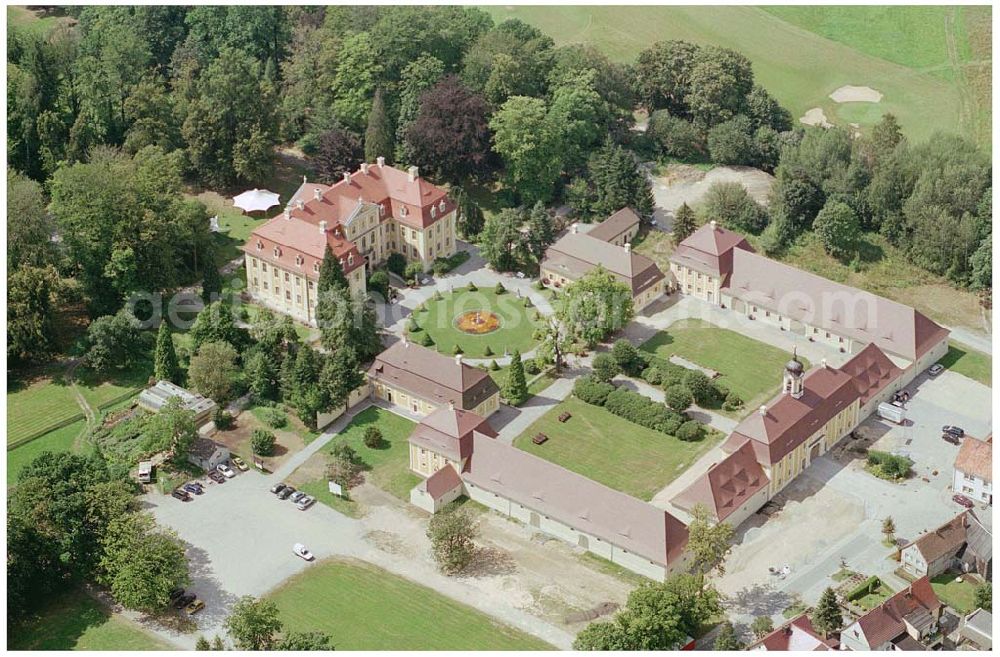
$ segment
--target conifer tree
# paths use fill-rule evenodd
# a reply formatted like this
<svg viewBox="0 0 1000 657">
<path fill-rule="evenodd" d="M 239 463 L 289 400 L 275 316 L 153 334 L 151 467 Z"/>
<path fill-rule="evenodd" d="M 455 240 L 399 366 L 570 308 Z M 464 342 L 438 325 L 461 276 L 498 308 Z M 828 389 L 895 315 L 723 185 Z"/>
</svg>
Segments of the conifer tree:
<svg viewBox="0 0 1000 657">
<path fill-rule="evenodd" d="M 376 90 L 371 110 L 369 114 L 367 128 L 365 134 L 365 155 L 366 161 L 371 162 L 375 161 L 377 157 L 385 157 L 387 161 L 391 161 L 394 153 L 394 134 L 385 104 L 383 91 L 381 87 Z"/>
<path fill-rule="evenodd" d="M 523 402 L 528 396 L 528 392 L 523 364 L 519 350 L 515 349 L 511 356 L 511 362 L 504 388 L 503 394 L 505 399 L 512 405 L 517 405 Z"/>
<path fill-rule="evenodd" d="M 167 322 L 162 320 L 157 335 L 154 360 L 154 375 L 157 380 L 164 380 L 179 384 L 179 367 L 171 332 Z"/>
<path fill-rule="evenodd" d="M 823 633 L 824 637 L 828 637 L 833 633 L 839 631 L 843 626 L 843 617 L 840 609 L 837 603 L 836 595 L 833 589 L 828 587 L 823 592 L 813 613 L 811 618 L 813 626 L 819 631 Z"/>
<path fill-rule="evenodd" d="M 694 211 L 685 202 L 676 210 L 673 226 L 673 233 L 675 244 L 678 244 L 692 234 L 696 228 L 696 220 Z"/>
<path fill-rule="evenodd" d="M 213 295 L 221 295 L 223 288 L 223 280 L 216 266 L 210 261 L 205 268 L 203 273 L 202 290 L 201 294 L 204 304 L 207 305 L 214 302 Z"/>
</svg>

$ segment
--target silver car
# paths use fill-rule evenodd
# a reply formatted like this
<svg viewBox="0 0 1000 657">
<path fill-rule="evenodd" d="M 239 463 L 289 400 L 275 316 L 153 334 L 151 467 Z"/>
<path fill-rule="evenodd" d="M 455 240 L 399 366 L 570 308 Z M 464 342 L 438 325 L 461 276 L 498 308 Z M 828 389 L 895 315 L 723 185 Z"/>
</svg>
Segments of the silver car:
<svg viewBox="0 0 1000 657">
<path fill-rule="evenodd" d="M 292 503 L 297 503 L 303 498 L 307 496 L 303 491 L 297 491 L 292 493 L 289 498 Z"/>
<path fill-rule="evenodd" d="M 299 499 L 295 506 L 300 510 L 305 510 L 315 503 L 315 498 L 311 496 L 306 495 Z"/>
</svg>

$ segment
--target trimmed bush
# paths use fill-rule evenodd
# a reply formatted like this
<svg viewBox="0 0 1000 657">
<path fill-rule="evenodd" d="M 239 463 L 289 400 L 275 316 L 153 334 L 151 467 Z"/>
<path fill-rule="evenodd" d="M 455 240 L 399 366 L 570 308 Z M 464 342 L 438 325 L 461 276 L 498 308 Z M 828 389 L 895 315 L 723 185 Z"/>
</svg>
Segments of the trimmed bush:
<svg viewBox="0 0 1000 657">
<path fill-rule="evenodd" d="M 680 425 L 675 434 L 678 439 L 689 442 L 693 442 L 701 440 L 704 436 L 702 423 L 692 420 L 687 420 Z"/>
<path fill-rule="evenodd" d="M 663 372 L 656 366 L 651 366 L 644 369 L 641 374 L 641 378 L 648 383 L 652 385 L 660 385 L 663 380 Z"/>
<path fill-rule="evenodd" d="M 272 428 L 281 428 L 287 425 L 287 415 L 281 410 L 277 408 L 269 407 L 260 410 L 260 416 L 266 424 Z"/>
<path fill-rule="evenodd" d="M 544 284 L 539 280 L 532 283 L 531 287 L 537 291 L 543 291 L 545 288 Z"/>
<path fill-rule="evenodd" d="M 645 366 L 645 361 L 641 356 L 639 350 L 628 340 L 623 338 L 615 341 L 610 352 L 616 362 L 623 373 L 628 376 L 636 376 L 640 374 Z"/>
<path fill-rule="evenodd" d="M 275 442 L 276 439 L 274 434 L 263 429 L 258 428 L 253 430 L 251 437 L 251 447 L 254 454 L 265 456 L 269 456 L 273 454 Z"/>
<path fill-rule="evenodd" d="M 363 437 L 363 442 L 365 446 L 371 449 L 377 449 L 383 444 L 384 438 L 380 429 L 377 426 L 371 425 L 366 428 Z"/>
<path fill-rule="evenodd" d="M 869 594 L 874 593 L 877 588 L 882 585 L 878 576 L 873 575 L 868 578 L 849 591 L 848 592 L 845 597 L 848 601 L 853 602 Z"/>
<path fill-rule="evenodd" d="M 726 396 L 722 408 L 727 411 L 734 411 L 743 407 L 744 402 L 735 392 L 729 392 Z"/>
<path fill-rule="evenodd" d="M 427 347 L 431 347 L 434 343 L 432 338 L 426 331 L 421 331 L 413 337 L 413 341 L 421 346 Z"/>
<path fill-rule="evenodd" d="M 456 344 L 455 344 L 453 348 L 453 349 L 452 353 L 457 355 L 460 354 L 464 354 L 463 350 L 460 345 Z"/>
<path fill-rule="evenodd" d="M 894 480 L 905 479 L 910 474 L 913 461 L 907 457 L 895 455 L 890 453 L 874 450 L 869 450 L 867 454 L 868 469 L 875 475 L 883 479 Z"/>
<path fill-rule="evenodd" d="M 223 431 L 230 429 L 234 426 L 235 422 L 234 417 L 220 406 L 217 406 L 213 413 L 213 421 L 215 426 L 218 430 Z"/>
<path fill-rule="evenodd" d="M 603 406 L 611 393 L 615 391 L 615 387 L 611 384 L 602 382 L 590 375 L 586 375 L 577 379 L 574 385 L 573 394 L 584 402 L 594 405 Z"/>
<path fill-rule="evenodd" d="M 417 332 L 421 330 L 419 324 L 415 318 L 411 317 L 407 324 L 407 331 L 411 333 Z"/>
<path fill-rule="evenodd" d="M 414 262 L 411 262 L 406 265 L 404 273 L 404 278 L 409 281 L 415 282 L 419 282 L 419 279 L 423 277 L 424 273 L 424 268 L 422 263 L 418 261 Z"/>
<path fill-rule="evenodd" d="M 444 298 L 440 290 L 435 290 L 433 297 L 432 295 L 433 300 L 438 301 L 440 301 Z"/>
<path fill-rule="evenodd" d="M 665 402 L 671 409 L 681 414 L 688 409 L 693 402 L 693 396 L 690 390 L 684 384 L 678 384 L 666 389 L 665 394 Z"/>
<path fill-rule="evenodd" d="M 489 369 L 493 371 L 498 371 L 501 369 L 499 365 L 495 359 L 491 361 L 489 365 Z"/>
<path fill-rule="evenodd" d="M 506 289 L 502 283 L 503 282 L 498 282 L 495 287 L 494 291 L 496 295 L 501 295 L 505 293 L 506 293 Z"/>
<path fill-rule="evenodd" d="M 608 353 L 600 353 L 594 357 L 592 365 L 593 375 L 599 380 L 605 382 L 609 382 L 622 371 L 612 354 Z"/>
<path fill-rule="evenodd" d="M 467 287 L 468 292 L 474 292 L 478 291 L 478 287 L 472 282 L 470 282 Z"/>
<path fill-rule="evenodd" d="M 685 375 L 684 382 L 692 394 L 696 403 L 700 406 L 704 407 L 713 405 L 716 401 L 716 390 L 710 378 L 702 372 L 695 370 L 689 370 Z"/>
<path fill-rule="evenodd" d="M 525 361 L 524 360 L 524 365 L 526 373 L 533 375 L 539 374 L 540 370 L 539 365 L 535 359 L 530 359 Z"/>
<path fill-rule="evenodd" d="M 523 304 L 525 308 L 529 308 L 533 307 L 533 304 L 529 296 L 524 298 L 524 302 Z"/>
<path fill-rule="evenodd" d="M 612 413 L 641 426 L 668 434 L 674 434 L 683 421 L 683 416 L 668 408 L 664 405 L 656 402 L 640 394 L 624 388 L 617 388 L 607 396 L 604 406 Z"/>
<path fill-rule="evenodd" d="M 486 345 L 484 349 L 483 355 L 487 357 L 492 356 L 495 354 L 489 345 Z"/>
</svg>

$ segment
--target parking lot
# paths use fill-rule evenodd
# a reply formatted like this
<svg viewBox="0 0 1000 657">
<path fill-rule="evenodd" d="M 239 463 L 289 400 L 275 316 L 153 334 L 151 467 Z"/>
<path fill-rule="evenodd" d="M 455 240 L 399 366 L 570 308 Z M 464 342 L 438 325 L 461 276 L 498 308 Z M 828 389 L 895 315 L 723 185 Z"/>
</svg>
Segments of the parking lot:
<svg viewBox="0 0 1000 657">
<path fill-rule="evenodd" d="M 780 510 L 769 519 L 759 514 L 738 529 L 739 540 L 727 562 L 727 573 L 720 581 L 720 589 L 732 598 L 732 615 L 748 622 L 757 614 L 778 614 L 799 595 L 807 604 L 814 604 L 844 557 L 850 568 L 869 574 L 876 574 L 899 586 L 903 585 L 892 573 L 899 564 L 888 558 L 891 551 L 882 544 L 881 523 L 886 516 L 893 516 L 899 540 L 911 540 L 949 520 L 963 509 L 951 499 L 952 466 L 959 447 L 940 439 L 943 424 L 959 425 L 970 435 L 985 438 L 991 431 L 990 389 L 960 375 L 945 372 L 935 378 L 920 376 L 907 388 L 913 396 L 907 406 L 907 425 L 897 426 L 874 417 L 867 420 L 858 431 L 873 438 L 872 448 L 907 455 L 914 461 L 914 476 L 900 484 L 881 480 L 867 473 L 860 455 L 839 449 L 815 460 L 807 470 L 776 497 Z M 770 574 L 768 567 L 791 567 L 791 574 L 782 580 Z M 988 523 L 991 509 L 976 508 Z M 848 437 L 837 447 L 842 448 L 852 443 Z"/>
</svg>

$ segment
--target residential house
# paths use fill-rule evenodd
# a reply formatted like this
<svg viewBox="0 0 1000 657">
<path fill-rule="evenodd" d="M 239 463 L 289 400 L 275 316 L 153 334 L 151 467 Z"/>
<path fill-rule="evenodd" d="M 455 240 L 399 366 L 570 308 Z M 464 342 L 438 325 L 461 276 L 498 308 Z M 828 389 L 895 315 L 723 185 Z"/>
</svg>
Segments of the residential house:
<svg viewBox="0 0 1000 657">
<path fill-rule="evenodd" d="M 663 273 L 652 260 L 631 250 L 631 242 L 625 242 L 621 245 L 606 241 L 593 235 L 596 230 L 598 234 L 609 234 L 620 241 L 622 235 L 627 234 L 629 229 L 619 232 L 621 221 L 616 221 L 610 230 L 602 231 L 603 223 L 587 234 L 580 233 L 576 224 L 571 227 L 570 231 L 549 247 L 540 265 L 541 281 L 547 286 L 559 288 L 579 279 L 598 267 L 604 268 L 631 291 L 634 309 L 638 312 L 664 294 L 669 286 Z"/>
<path fill-rule="evenodd" d="M 954 463 L 954 490 L 978 502 L 992 505 L 992 442 L 991 437 L 984 441 L 967 435 L 963 440 Z"/>
<path fill-rule="evenodd" d="M 641 221 L 640 216 L 630 208 L 626 207 L 616 212 L 588 232 L 589 236 L 620 247 L 631 244 L 638 232 Z"/>
<path fill-rule="evenodd" d="M 822 651 L 836 649 L 838 643 L 836 639 L 824 639 L 821 634 L 815 630 L 807 614 L 801 614 L 773 631 L 748 647 L 747 650 L 771 651 Z"/>
<path fill-rule="evenodd" d="M 344 172 L 343 179 L 331 186 L 304 181 L 281 214 L 255 229 L 243 247 L 248 291 L 256 301 L 305 323 L 314 324 L 319 272 L 327 246 L 341 263 L 353 295 L 360 296 L 366 292 L 366 273 L 394 252 L 403 254 L 408 261 L 417 261 L 429 268 L 434 258 L 451 256 L 457 248 L 455 226 L 456 207 L 445 191 L 421 178 L 415 166 L 405 172 L 385 164 L 381 156 L 374 165 L 363 163 L 357 172 Z"/>
<path fill-rule="evenodd" d="M 214 469 L 220 464 L 228 461 L 230 457 L 230 453 L 227 447 L 208 438 L 199 436 L 192 443 L 188 452 L 188 461 L 200 468 L 206 471 Z"/>
<path fill-rule="evenodd" d="M 923 650 L 931 649 L 941 642 L 938 624 L 943 607 L 933 590 L 928 577 L 921 577 L 843 629 L 840 635 L 841 649 L 858 651 Z"/>
<path fill-rule="evenodd" d="M 373 398 L 380 399 L 419 415 L 427 415 L 440 408 L 445 408 L 452 404 L 458 409 L 473 412 L 486 418 L 499 409 L 499 388 L 488 373 L 462 362 L 461 354 L 452 358 L 411 342 L 403 338 L 377 356 L 367 373 Z"/>
<path fill-rule="evenodd" d="M 900 558 L 903 570 L 915 577 L 927 576 L 932 578 L 946 571 L 975 572 L 987 578 L 991 575 L 992 539 L 991 531 L 981 523 L 977 516 L 971 511 L 965 511 L 933 531 L 925 533 L 902 548 Z"/>
<path fill-rule="evenodd" d="M 175 398 L 180 400 L 182 408 L 191 411 L 195 414 L 196 425 L 203 424 L 209 420 L 216 407 L 214 401 L 199 394 L 178 386 L 170 381 L 160 380 L 155 385 L 144 390 L 139 395 L 138 402 L 139 406 L 151 412 L 156 413 L 170 400 Z"/>
<path fill-rule="evenodd" d="M 463 495 L 538 531 L 554 536 L 645 576 L 660 580 L 684 565 L 687 527 L 672 515 L 645 502 L 607 487 L 500 441 L 485 419 L 450 408 L 425 417 L 410 436 L 411 470 L 427 478 L 411 491 L 411 503 L 433 513 L 449 502 Z"/>
</svg>

